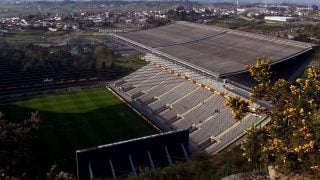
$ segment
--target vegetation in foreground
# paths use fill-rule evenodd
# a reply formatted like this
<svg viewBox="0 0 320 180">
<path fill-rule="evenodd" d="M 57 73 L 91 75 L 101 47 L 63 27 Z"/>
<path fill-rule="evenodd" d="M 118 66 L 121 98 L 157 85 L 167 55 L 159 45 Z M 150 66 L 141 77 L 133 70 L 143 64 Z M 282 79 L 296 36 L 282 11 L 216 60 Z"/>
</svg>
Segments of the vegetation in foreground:
<svg viewBox="0 0 320 180">
<path fill-rule="evenodd" d="M 0 179 L 1 179 L 8 174 L 14 174 L 17 169 L 21 168 L 24 164 L 30 157 L 28 151 L 28 147 L 30 147 L 30 143 L 37 137 L 35 135 L 39 127 L 40 121 L 39 117 L 37 113 L 32 113 L 30 118 L 20 122 L 12 122 L 2 119 L 3 115 L 4 114 L 0 113 L 0 140 L 1 144 L 0 149 Z"/>
<path fill-rule="evenodd" d="M 4 104 L 0 105 L 0 111 L 6 115 L 2 118 L 12 122 L 19 122 L 16 120 L 22 120 L 30 115 L 30 112 L 38 111 L 41 121 L 38 131 L 36 142 L 29 144 L 27 151 L 31 153 L 31 157 L 25 166 L 19 167 L 10 175 L 14 175 L 21 176 L 25 171 L 27 176 L 34 175 L 41 175 L 45 178 L 45 173 L 48 172 L 52 165 L 56 164 L 58 168 L 71 172 L 75 172 L 75 150 L 94 146 L 156 133 L 155 129 L 141 119 L 142 118 L 124 104 L 116 97 L 104 88 L 90 89 L 78 91 L 65 92 L 60 94 L 53 95 L 42 95 L 25 100 L 8 104 Z"/>
<path fill-rule="evenodd" d="M 251 164 L 242 156 L 242 152 L 238 146 L 232 150 L 219 153 L 211 157 L 207 155 L 200 155 L 192 157 L 187 161 L 179 163 L 153 171 L 149 169 L 143 169 L 138 177 L 129 177 L 128 179 L 132 180 L 139 179 L 187 179 L 194 180 L 192 179 L 211 180 L 220 179 L 226 176 L 243 172 L 253 172 L 256 168 Z"/>
<path fill-rule="evenodd" d="M 320 158 L 319 154 L 320 148 L 320 92 L 320 67 L 312 67 L 308 68 L 304 77 L 298 79 L 293 83 L 288 82 L 284 79 L 280 79 L 274 82 L 271 81 L 272 75 L 270 71 L 271 61 L 266 58 L 258 58 L 256 65 L 249 65 L 248 68 L 251 75 L 257 81 L 257 85 L 252 88 L 252 99 L 257 99 L 267 101 L 273 105 L 266 108 L 259 108 L 255 110 L 249 107 L 249 103 L 239 98 L 234 99 L 230 98 L 227 104 L 233 111 L 237 119 L 241 120 L 247 112 L 252 112 L 260 114 L 267 114 L 270 118 L 270 122 L 265 126 L 261 128 L 252 128 L 248 130 L 248 138 L 242 144 L 242 148 L 244 155 L 249 161 L 262 166 L 274 166 L 279 172 L 290 175 L 299 174 L 302 176 L 310 176 L 319 177 L 320 169 Z"/>
</svg>

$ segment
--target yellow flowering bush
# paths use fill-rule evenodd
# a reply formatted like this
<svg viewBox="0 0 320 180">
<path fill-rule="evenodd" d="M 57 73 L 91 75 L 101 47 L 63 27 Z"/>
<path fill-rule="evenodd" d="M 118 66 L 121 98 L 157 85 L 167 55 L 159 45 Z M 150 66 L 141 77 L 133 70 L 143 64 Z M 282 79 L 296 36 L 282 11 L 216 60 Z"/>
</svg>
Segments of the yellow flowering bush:
<svg viewBox="0 0 320 180">
<path fill-rule="evenodd" d="M 261 100 L 270 102 L 272 105 L 269 107 L 262 107 L 257 109 L 256 113 L 266 113 L 271 120 L 266 126 L 259 128 L 253 127 L 247 130 L 247 138 L 242 142 L 241 146 L 244 151 L 243 155 L 251 162 L 258 163 L 262 165 L 277 165 L 284 173 L 309 172 L 316 172 L 320 173 L 320 84 L 320 67 L 309 67 L 306 71 L 304 78 L 298 78 L 293 84 L 283 79 L 272 81 L 271 78 L 272 75 L 270 71 L 271 60 L 264 58 L 258 58 L 256 64 L 248 66 L 249 73 L 257 81 L 257 85 L 252 88 L 252 93 L 251 100 Z M 240 119 L 244 117 L 245 113 L 250 112 L 249 105 L 250 104 L 239 98 L 229 98 L 226 103 L 232 110 L 236 118 Z"/>
</svg>

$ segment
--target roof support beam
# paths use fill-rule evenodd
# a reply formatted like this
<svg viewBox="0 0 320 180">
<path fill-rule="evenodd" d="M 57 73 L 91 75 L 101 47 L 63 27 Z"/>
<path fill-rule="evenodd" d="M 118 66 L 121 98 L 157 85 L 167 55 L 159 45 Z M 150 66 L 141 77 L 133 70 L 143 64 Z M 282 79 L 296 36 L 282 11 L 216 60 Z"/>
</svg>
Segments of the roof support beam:
<svg viewBox="0 0 320 180">
<path fill-rule="evenodd" d="M 166 146 L 165 145 L 165 150 L 167 158 L 168 161 L 171 166 L 173 163 L 170 155 L 168 150 Z"/>
<path fill-rule="evenodd" d="M 186 160 L 188 160 L 188 154 L 183 143 L 181 141 L 181 146 Z"/>
<path fill-rule="evenodd" d="M 91 180 L 93 180 L 94 176 L 92 170 L 90 162 L 88 165 L 90 177 Z"/>
<path fill-rule="evenodd" d="M 113 164 L 111 159 L 109 159 L 109 163 L 112 174 L 114 179 L 116 179 L 116 176 Z"/>
<path fill-rule="evenodd" d="M 155 167 L 155 166 L 150 152 L 148 150 L 147 153 L 150 164 L 151 167 L 154 171 Z"/>
<path fill-rule="evenodd" d="M 129 157 L 128 155 L 129 159 L 131 168 L 134 176 L 138 176 L 137 175 L 134 165 L 131 155 L 129 153 Z"/>
</svg>

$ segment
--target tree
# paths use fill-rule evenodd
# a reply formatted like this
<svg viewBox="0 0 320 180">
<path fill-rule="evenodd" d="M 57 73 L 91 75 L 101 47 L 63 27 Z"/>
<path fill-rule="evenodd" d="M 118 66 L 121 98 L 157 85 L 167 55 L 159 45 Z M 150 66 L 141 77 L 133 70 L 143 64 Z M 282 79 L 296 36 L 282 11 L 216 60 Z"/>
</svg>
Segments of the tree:
<svg viewBox="0 0 320 180">
<path fill-rule="evenodd" d="M 27 148 L 28 144 L 34 140 L 36 131 L 39 127 L 40 121 L 38 113 L 31 113 L 31 117 L 21 122 L 10 122 L 2 118 L 5 116 L 0 112 L 0 173 L 5 176 L 21 176 L 24 171 L 23 166 L 28 156 L 28 150 Z"/>
<path fill-rule="evenodd" d="M 292 39 L 295 39 L 293 40 L 304 42 L 311 42 L 311 40 L 308 34 L 300 34 Z"/>
<path fill-rule="evenodd" d="M 316 11 L 320 8 L 316 5 L 312 5 L 312 9 L 315 11 Z"/>
<path fill-rule="evenodd" d="M 184 7 L 185 6 L 179 6 L 174 10 L 169 10 L 167 14 L 168 14 L 168 18 L 170 19 L 177 20 L 185 20 L 186 16 L 186 11 Z"/>
<path fill-rule="evenodd" d="M 2 58 L 7 56 L 7 51 L 9 48 L 9 44 L 5 41 L 0 41 L 0 57 Z"/>
<path fill-rule="evenodd" d="M 316 24 L 312 25 L 306 25 L 304 28 L 304 34 L 301 35 L 303 36 L 307 36 L 307 38 L 311 37 L 316 38 L 320 38 L 319 32 L 320 30 L 320 24 Z M 306 39 L 306 37 L 302 37 L 302 39 Z"/>
<path fill-rule="evenodd" d="M 316 55 L 314 59 L 315 65 L 317 68 L 320 68 L 320 53 Z"/>
<path fill-rule="evenodd" d="M 146 23 L 143 28 L 144 29 L 152 28 L 162 26 L 167 24 L 171 22 L 169 21 L 171 20 L 162 18 L 160 19 L 155 19 L 155 18 L 151 16 L 152 17 L 149 17 L 146 21 Z"/>
<path fill-rule="evenodd" d="M 24 61 L 24 65 L 23 69 L 26 70 L 30 68 L 31 69 L 39 67 L 46 67 L 46 64 L 48 64 L 49 52 L 48 48 L 45 48 L 33 45 L 34 44 L 29 44 L 25 47 L 24 52 L 25 59 Z"/>
<path fill-rule="evenodd" d="M 47 180 L 71 180 L 73 179 L 73 175 L 71 173 L 64 171 L 58 171 L 58 168 L 56 164 L 53 164 L 48 173 L 47 174 Z"/>
<path fill-rule="evenodd" d="M 106 46 L 102 45 L 99 45 L 95 47 L 94 54 L 95 59 L 96 57 L 96 63 L 95 61 L 96 67 L 97 69 L 101 69 L 103 66 L 110 67 L 113 62 L 114 58 L 114 50 L 111 49 Z"/>
<path fill-rule="evenodd" d="M 319 67 L 312 67 L 308 68 L 305 76 L 297 79 L 293 84 L 283 79 L 280 79 L 273 82 L 271 80 L 272 75 L 270 71 L 271 60 L 264 58 L 258 58 L 256 65 L 248 65 L 249 74 L 257 81 L 257 85 L 252 88 L 252 93 L 251 100 L 261 100 L 269 102 L 271 105 L 265 109 L 263 107 L 256 109 L 255 113 L 262 113 L 267 115 L 270 120 L 268 124 L 261 128 L 251 128 L 247 130 L 247 139 L 243 141 L 241 146 L 244 151 L 244 155 L 250 162 L 257 162 L 262 165 L 271 165 L 278 166 L 280 171 L 287 173 L 296 173 L 307 172 L 320 173 L 320 105 L 320 71 Z M 237 118 L 243 118 L 245 113 L 252 112 L 249 107 L 249 103 L 245 103 L 239 98 L 229 98 L 226 105 L 230 107 Z"/>
</svg>

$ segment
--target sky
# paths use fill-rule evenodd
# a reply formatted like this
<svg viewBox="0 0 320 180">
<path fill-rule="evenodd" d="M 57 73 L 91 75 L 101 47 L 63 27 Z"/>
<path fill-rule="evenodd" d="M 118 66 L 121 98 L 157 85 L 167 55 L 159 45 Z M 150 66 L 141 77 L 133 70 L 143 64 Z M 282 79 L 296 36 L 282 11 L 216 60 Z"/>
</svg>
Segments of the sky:
<svg viewBox="0 0 320 180">
<path fill-rule="evenodd" d="M 305 4 L 310 5 L 315 4 L 320 6 L 320 0 L 239 0 L 239 2 L 240 4 L 245 2 L 254 3 L 258 2 L 261 3 L 266 3 L 264 2 L 271 3 L 280 3 L 285 2 L 294 3 Z M 223 2 L 230 2 L 232 3 L 237 1 L 235 0 L 188 0 L 191 1 L 197 1 L 216 2 L 214 3 Z M 76 1 L 91 1 L 89 0 L 73 0 Z M 61 0 L 47 0 L 50 1 L 63 1 Z M 27 1 L 37 1 L 35 0 L 24 0 Z M 7 0 L 0 0 L 0 2 L 3 1 L 9 1 Z M 133 0 L 128 0 L 131 1 Z M 149 1 L 151 0 L 146 0 Z M 126 0 L 122 0 L 124 1 Z"/>
</svg>

